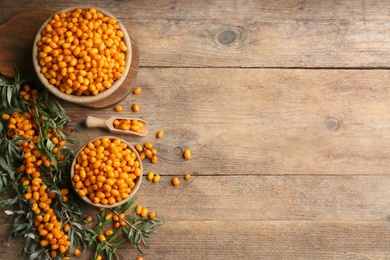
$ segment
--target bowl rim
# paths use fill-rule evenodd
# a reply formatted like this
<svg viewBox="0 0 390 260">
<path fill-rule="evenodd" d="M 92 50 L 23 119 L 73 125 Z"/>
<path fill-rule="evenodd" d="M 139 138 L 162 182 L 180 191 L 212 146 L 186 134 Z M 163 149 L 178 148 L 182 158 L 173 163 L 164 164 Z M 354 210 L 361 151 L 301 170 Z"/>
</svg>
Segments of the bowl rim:
<svg viewBox="0 0 390 260">
<path fill-rule="evenodd" d="M 84 145 L 80 147 L 80 148 L 74 157 L 71 165 L 71 169 L 70 173 L 71 183 L 73 188 L 76 192 L 77 196 L 82 199 L 82 200 L 95 207 L 110 208 L 114 208 L 119 206 L 125 203 L 131 199 L 135 194 L 138 190 L 141 184 L 142 180 L 143 172 L 143 168 L 142 161 L 137 150 L 136 150 L 134 146 L 127 141 L 122 138 L 115 136 L 104 135 L 93 139 L 87 140 Z M 86 146 L 89 142 L 93 142 L 100 139 L 106 137 L 110 139 L 111 140 L 116 139 L 120 139 L 122 143 L 123 142 L 127 144 L 129 149 L 131 149 L 136 155 L 136 159 L 139 161 L 141 173 L 140 176 L 137 176 L 134 188 L 132 190 L 130 193 L 128 198 L 122 200 L 111 205 L 109 204 L 105 205 L 98 203 L 94 203 L 86 196 L 82 197 L 78 195 L 78 190 L 75 186 L 74 187 L 75 183 L 73 180 L 74 172 L 74 167 L 76 163 L 77 159 L 77 157 L 79 154 Z"/>
<path fill-rule="evenodd" d="M 46 88 L 54 95 L 61 99 L 72 103 L 81 104 L 86 104 L 96 102 L 102 100 L 106 98 L 112 94 L 119 88 L 126 78 L 131 66 L 132 56 L 132 46 L 131 39 L 125 27 L 122 22 L 111 13 L 103 8 L 93 6 L 85 5 L 76 6 L 67 8 L 57 11 L 47 19 L 41 26 L 35 36 L 32 50 L 32 54 L 33 64 L 34 70 L 38 78 L 44 86 Z M 87 96 L 83 95 L 79 96 L 75 95 L 70 95 L 60 91 L 57 87 L 49 83 L 49 82 L 40 71 L 41 67 L 38 61 L 37 56 L 37 44 L 41 37 L 41 33 L 49 21 L 53 18 L 55 14 L 62 12 L 68 12 L 74 10 L 78 8 L 85 10 L 89 8 L 94 8 L 105 15 L 110 17 L 115 18 L 121 29 L 124 34 L 123 39 L 127 47 L 126 55 L 125 60 L 126 61 L 125 70 L 120 78 L 115 81 L 110 88 L 98 93 L 97 95 L 93 95 Z"/>
</svg>

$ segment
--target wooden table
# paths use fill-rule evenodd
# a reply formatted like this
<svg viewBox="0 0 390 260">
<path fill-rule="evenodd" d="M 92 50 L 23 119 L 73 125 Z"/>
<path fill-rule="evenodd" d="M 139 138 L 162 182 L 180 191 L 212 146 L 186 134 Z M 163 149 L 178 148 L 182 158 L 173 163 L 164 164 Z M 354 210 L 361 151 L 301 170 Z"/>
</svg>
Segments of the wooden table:
<svg viewBox="0 0 390 260">
<path fill-rule="evenodd" d="M 139 116 L 150 123 L 150 134 L 145 138 L 122 136 L 134 144 L 149 141 L 155 144 L 160 156 L 157 164 L 144 163 L 145 170 L 161 174 L 161 181 L 156 184 L 144 180 L 137 194 L 138 203 L 156 211 L 165 223 L 151 240 L 145 259 L 390 259 L 390 75 L 388 70 L 390 66 L 390 2 L 382 0 L 319 1 L 315 0 L 267 1 L 109 1 L 97 0 L 92 4 L 108 9 L 122 21 L 139 47 L 140 67 L 135 85 L 143 87 L 139 96 L 130 94 L 119 104 L 123 106 L 122 115 Z M 84 128 L 85 115 L 107 118 L 115 114 L 113 106 L 101 109 L 90 109 L 63 102 L 64 107 L 72 119 L 73 139 L 84 140 L 106 134 L 105 130 Z M 57 11 L 85 1 L 18 1 L 4 0 L 0 12 L 0 25 L 22 12 L 40 9 Z M 14 240 L 8 245 L 1 235 L 0 259 L 17 259 L 20 246 Z M 120 253 L 123 259 L 136 259 L 139 254 L 129 246 Z M 184 160 L 181 153 L 186 149 L 192 150 L 192 160 Z M 177 176 L 182 180 L 179 187 L 171 186 L 171 179 Z M 155 133 L 161 129 L 165 132 L 163 139 L 156 140 Z M 135 102 L 142 109 L 136 114 L 130 109 Z M 188 172 L 193 176 L 186 182 L 182 176 Z"/>
</svg>

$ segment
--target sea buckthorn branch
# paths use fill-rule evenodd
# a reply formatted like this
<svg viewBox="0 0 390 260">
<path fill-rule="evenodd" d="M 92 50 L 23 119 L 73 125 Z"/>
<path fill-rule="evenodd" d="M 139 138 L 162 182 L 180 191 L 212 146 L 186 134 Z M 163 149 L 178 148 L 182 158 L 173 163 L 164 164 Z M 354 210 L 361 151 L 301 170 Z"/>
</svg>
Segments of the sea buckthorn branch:
<svg viewBox="0 0 390 260">
<path fill-rule="evenodd" d="M 6 238 L 21 237 L 25 240 L 21 253 L 26 253 L 29 260 L 52 260 L 67 259 L 71 256 L 80 256 L 81 250 L 85 250 L 95 246 L 95 260 L 102 259 L 102 252 L 110 259 L 119 259 L 118 249 L 122 248 L 124 244 L 129 242 L 141 252 L 141 245 L 148 247 L 146 239 L 149 235 L 155 232 L 155 228 L 164 222 L 160 220 L 141 218 L 124 214 L 136 200 L 135 197 L 121 206 L 103 211 L 98 217 L 97 223 L 92 223 L 90 219 L 85 217 L 80 207 L 77 195 L 66 187 L 72 187 L 69 172 L 69 164 L 74 156 L 74 152 L 68 147 L 66 143 L 74 143 L 63 130 L 69 119 L 65 112 L 57 101 L 49 99 L 47 90 L 38 96 L 38 91 L 26 84 L 17 73 L 14 79 L 8 79 L 0 75 L 0 110 L 1 114 L 0 125 L 0 192 L 10 192 L 12 197 L 0 201 L 0 206 L 8 217 L 8 222 L 12 224 Z M 106 228 L 114 223 L 115 231 Z"/>
<path fill-rule="evenodd" d="M 25 83 L 20 83 L 19 76 L 13 82 L 1 76 L 0 81 L 2 104 L 0 108 L 1 114 L 0 160 L 1 186 L 1 191 L 10 191 L 18 194 L 14 198 L 1 201 L 0 205 L 9 217 L 8 221 L 13 224 L 8 233 L 7 238 L 14 237 L 24 237 L 23 251 L 29 255 L 29 259 L 59 259 L 66 254 L 72 254 L 75 248 L 70 248 L 72 238 L 64 230 L 63 221 L 61 212 L 69 209 L 77 215 L 81 215 L 80 208 L 65 203 L 68 199 L 68 189 L 60 189 L 69 185 L 70 181 L 64 171 L 73 157 L 73 151 L 65 146 L 68 140 L 62 128 L 69 120 L 65 113 L 57 101 L 48 99 L 48 94 L 38 95 L 38 91 Z"/>
<path fill-rule="evenodd" d="M 157 226 L 162 225 L 164 221 L 153 219 L 153 220 L 146 218 L 135 216 L 137 215 L 134 208 L 134 214 L 130 215 L 126 213 L 136 200 L 136 197 L 132 197 L 129 201 L 122 205 L 117 207 L 104 209 L 98 216 L 98 222 L 95 228 L 95 230 L 99 235 L 94 241 L 96 248 L 95 254 L 93 259 L 101 259 L 104 252 L 108 259 L 120 259 L 117 250 L 123 247 L 124 244 L 129 243 L 133 246 L 138 249 L 139 252 L 144 253 L 141 248 L 142 244 L 147 248 L 150 248 L 146 240 L 150 235 L 154 233 Z M 113 226 L 115 231 L 111 230 Z"/>
</svg>

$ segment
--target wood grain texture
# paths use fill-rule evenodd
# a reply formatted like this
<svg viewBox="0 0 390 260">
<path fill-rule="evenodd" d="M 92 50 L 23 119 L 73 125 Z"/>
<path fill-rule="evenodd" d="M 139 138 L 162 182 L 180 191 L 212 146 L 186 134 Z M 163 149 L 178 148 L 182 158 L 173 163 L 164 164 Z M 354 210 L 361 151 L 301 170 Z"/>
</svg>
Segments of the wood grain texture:
<svg viewBox="0 0 390 260">
<path fill-rule="evenodd" d="M 390 206 L 388 189 L 390 181 L 389 176 L 253 176 L 201 176 L 193 175 L 187 182 L 182 176 L 178 175 L 181 183 L 179 187 L 171 186 L 172 175 L 162 174 L 161 183 L 156 184 L 144 179 L 141 188 L 137 194 L 139 203 L 153 210 L 158 210 L 158 215 L 168 222 L 175 221 L 226 221 L 230 222 L 239 221 L 282 221 L 286 220 L 293 221 L 341 221 L 345 222 L 354 221 L 372 221 L 385 222 L 390 219 Z"/>
<path fill-rule="evenodd" d="M 122 102 L 123 110 L 122 115 L 141 117 L 150 124 L 150 135 L 144 138 L 123 136 L 132 143 L 152 141 L 161 152 L 159 165 L 152 165 L 150 169 L 171 174 L 178 174 L 187 171 L 201 175 L 295 174 L 312 175 L 318 174 L 337 175 L 341 174 L 354 175 L 363 175 L 388 174 L 390 138 L 390 127 L 389 104 L 390 92 L 387 86 L 390 78 L 386 70 L 289 70 L 257 69 L 198 69 L 188 68 L 166 69 L 149 69 L 145 68 L 140 71 L 139 80 L 135 83 L 144 89 L 140 96 L 131 95 Z M 77 135 L 90 138 L 107 133 L 98 129 L 89 129 L 85 133 L 83 123 L 87 115 L 109 118 L 113 111 L 113 107 L 101 110 L 93 111 L 70 105 L 65 105 L 65 109 L 69 112 Z M 191 149 L 193 156 L 191 160 L 185 162 L 181 154 L 187 147 Z M 165 131 L 164 139 L 157 140 L 154 135 L 160 129 Z M 137 102 L 141 108 L 139 113 L 132 113 L 131 106 Z"/>
<path fill-rule="evenodd" d="M 389 68 L 390 39 L 386 33 L 389 29 L 388 16 L 389 7 L 386 1 L 365 0 L 339 1 L 294 0 L 290 1 L 245 1 L 245 5 L 233 0 L 225 1 L 182 1 L 178 2 L 169 0 L 156 2 L 133 1 L 100 1 L 89 2 L 90 4 L 106 8 L 119 17 L 128 29 L 130 34 L 136 41 L 140 42 L 141 66 L 188 67 L 305 67 L 316 68 L 320 67 Z M 29 1 L 22 1 L 18 7 L 10 0 L 2 2 L 3 7 L 0 16 L 4 22 L 22 11 L 40 9 L 60 10 L 79 3 L 64 1 L 40 1 L 39 7 Z"/>
<path fill-rule="evenodd" d="M 4 24 L 1 24 L 0 29 L 1 34 L 0 41 L 0 48 L 1 52 L 0 59 L 0 73 L 11 78 L 15 75 L 15 67 L 26 77 L 32 78 L 35 77 L 35 73 L 32 60 L 32 49 L 35 36 L 43 23 L 52 13 L 52 11 L 43 11 L 34 11 L 26 13 L 22 13 L 17 15 Z"/>
<path fill-rule="evenodd" d="M 242 258 L 249 259 L 314 259 L 363 259 L 388 259 L 390 242 L 388 234 L 390 230 L 388 223 L 380 222 L 353 222 L 303 221 L 299 222 L 283 221 L 205 221 L 201 222 L 181 221 L 171 221 L 163 226 L 158 234 L 165 237 L 161 240 L 156 236 L 150 240 L 151 249 L 142 257 L 150 259 L 234 259 Z M 18 259 L 19 248 L 17 244 L 18 240 L 11 240 L 10 245 L 1 240 L 0 252 L 5 259 Z M 134 249 L 119 250 L 121 259 L 136 259 L 140 254 Z M 90 259 L 90 251 L 78 259 L 82 260 Z M 5 225 L 1 225 L 0 231 L 4 232 Z M 181 238 L 179 242 L 176 238 Z"/>
</svg>

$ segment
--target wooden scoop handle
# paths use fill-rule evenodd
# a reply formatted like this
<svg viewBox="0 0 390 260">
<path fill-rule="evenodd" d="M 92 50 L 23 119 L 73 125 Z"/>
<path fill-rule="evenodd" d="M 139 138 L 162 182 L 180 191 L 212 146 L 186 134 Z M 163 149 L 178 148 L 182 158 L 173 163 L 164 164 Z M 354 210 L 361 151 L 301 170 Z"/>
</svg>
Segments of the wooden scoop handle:
<svg viewBox="0 0 390 260">
<path fill-rule="evenodd" d="M 85 123 L 88 128 L 107 128 L 106 121 L 105 119 L 97 118 L 92 116 L 88 116 L 86 119 Z"/>
</svg>

